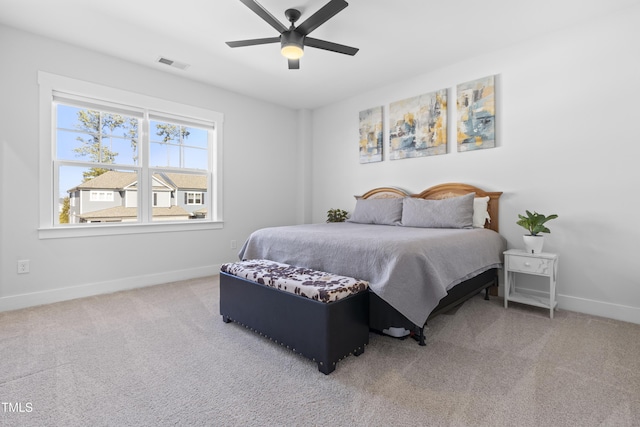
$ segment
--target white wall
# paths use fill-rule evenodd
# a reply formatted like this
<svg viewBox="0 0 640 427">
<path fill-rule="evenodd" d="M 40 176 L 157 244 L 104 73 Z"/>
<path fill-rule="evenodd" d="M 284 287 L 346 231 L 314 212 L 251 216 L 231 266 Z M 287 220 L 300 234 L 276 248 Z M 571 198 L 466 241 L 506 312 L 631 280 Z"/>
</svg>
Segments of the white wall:
<svg viewBox="0 0 640 427">
<path fill-rule="evenodd" d="M 298 112 L 185 79 L 174 73 L 139 66 L 77 47 L 53 41 L 0 25 L 0 122 L 2 201 L 0 208 L 1 241 L 0 246 L 0 311 L 75 297 L 216 273 L 221 263 L 237 259 L 237 249 L 230 249 L 232 239 L 240 246 L 252 231 L 263 226 L 297 223 L 300 213 L 301 197 L 296 178 L 305 173 L 296 169 L 298 157 L 297 142 L 300 132 L 290 124 L 298 122 Z M 37 74 L 39 70 L 217 111 L 224 114 L 224 228 L 220 230 L 40 240 L 38 236 L 38 93 Z M 30 259 L 31 273 L 17 275 L 16 261 L 20 259 Z"/>
<path fill-rule="evenodd" d="M 471 58 L 467 61 L 387 86 L 317 110 L 313 112 L 312 217 L 315 222 L 324 221 L 328 208 L 354 209 L 354 196 L 377 186 L 399 186 L 414 193 L 443 182 L 466 182 L 491 191 L 503 191 L 500 208 L 500 229 L 511 247 L 521 247 L 523 230 L 515 224 L 518 214 L 526 209 L 559 214 L 559 218 L 548 224 L 552 233 L 546 236 L 545 251 L 560 253 L 558 307 L 640 323 L 640 263 L 638 257 L 640 198 L 638 194 L 640 149 L 639 132 L 640 66 L 637 43 L 640 38 L 640 7 L 636 7 L 501 51 Z M 382 104 L 387 115 L 389 102 L 449 87 L 449 153 L 441 156 L 389 161 L 360 165 L 358 159 L 358 112 Z M 498 148 L 457 154 L 455 142 L 455 88 L 456 84 L 493 74 L 497 75 L 497 114 Z"/>
</svg>

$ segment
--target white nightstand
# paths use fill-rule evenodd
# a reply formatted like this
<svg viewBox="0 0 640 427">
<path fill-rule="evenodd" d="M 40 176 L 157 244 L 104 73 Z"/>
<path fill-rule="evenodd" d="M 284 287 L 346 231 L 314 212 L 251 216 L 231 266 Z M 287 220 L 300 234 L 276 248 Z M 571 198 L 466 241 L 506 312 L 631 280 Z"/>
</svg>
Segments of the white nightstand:
<svg viewBox="0 0 640 427">
<path fill-rule="evenodd" d="M 558 259 L 558 255 L 551 253 L 541 253 L 533 254 L 517 249 L 511 249 L 504 252 L 505 274 L 504 307 L 508 308 L 508 301 L 512 301 L 549 309 L 550 311 L 550 318 L 553 318 L 554 309 L 557 305 L 556 294 Z M 515 289 L 515 281 L 516 273 L 535 275 L 548 277 L 550 286 L 549 298 L 545 298 L 519 292 Z"/>
</svg>

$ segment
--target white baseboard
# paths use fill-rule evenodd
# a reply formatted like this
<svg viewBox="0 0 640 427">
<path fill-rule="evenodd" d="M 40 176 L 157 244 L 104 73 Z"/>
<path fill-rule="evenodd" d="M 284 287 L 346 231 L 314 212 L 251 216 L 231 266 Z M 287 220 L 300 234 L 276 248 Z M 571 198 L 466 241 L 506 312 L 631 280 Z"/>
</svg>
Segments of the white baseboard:
<svg viewBox="0 0 640 427">
<path fill-rule="evenodd" d="M 576 297 L 562 294 L 558 294 L 557 298 L 558 302 L 558 309 L 572 311 L 612 319 L 638 324 L 640 324 L 640 308 Z M 546 298 L 549 296 L 549 292 L 542 292 L 538 290 L 519 288 L 520 291 Z"/>
<path fill-rule="evenodd" d="M 564 295 L 558 295 L 558 308 L 607 318 L 638 324 L 640 324 L 640 308 L 611 303 Z"/>
<path fill-rule="evenodd" d="M 9 296 L 0 298 L 0 312 L 13 310 L 74 299 L 132 289 L 207 276 L 219 274 L 221 264 L 207 266 L 139 276 L 129 277 L 108 281 L 92 283 L 82 285 L 24 294 Z"/>
</svg>

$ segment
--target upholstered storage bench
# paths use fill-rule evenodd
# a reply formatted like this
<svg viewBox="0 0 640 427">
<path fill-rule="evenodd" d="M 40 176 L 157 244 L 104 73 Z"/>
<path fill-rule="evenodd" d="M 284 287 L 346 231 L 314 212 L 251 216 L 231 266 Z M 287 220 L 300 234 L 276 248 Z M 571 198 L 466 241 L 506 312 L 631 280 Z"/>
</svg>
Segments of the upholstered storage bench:
<svg viewBox="0 0 640 427">
<path fill-rule="evenodd" d="M 368 282 L 328 273 L 265 260 L 247 260 L 222 265 L 220 273 L 220 313 L 225 323 L 236 322 L 316 362 L 320 371 L 327 375 L 334 370 L 337 362 L 350 354 L 358 356 L 363 353 L 369 338 L 368 313 Z"/>
</svg>

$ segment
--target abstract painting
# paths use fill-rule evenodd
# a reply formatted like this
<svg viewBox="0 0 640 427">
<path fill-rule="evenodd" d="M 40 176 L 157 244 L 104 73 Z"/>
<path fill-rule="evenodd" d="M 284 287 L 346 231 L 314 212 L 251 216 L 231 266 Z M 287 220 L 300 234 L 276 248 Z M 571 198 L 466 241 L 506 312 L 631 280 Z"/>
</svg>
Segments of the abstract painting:
<svg viewBox="0 0 640 427">
<path fill-rule="evenodd" d="M 390 118 L 389 141 L 390 152 L 389 156 L 390 160 L 446 154 L 447 150 L 447 90 L 444 89 L 395 102 L 390 104 L 389 113 Z"/>
<path fill-rule="evenodd" d="M 360 163 L 369 163 L 382 161 L 383 147 L 383 107 L 381 106 L 359 112 L 359 151 Z"/>
<path fill-rule="evenodd" d="M 489 148 L 495 147 L 495 85 L 494 76 L 490 76 L 457 85 L 457 144 L 459 152 Z"/>
</svg>

